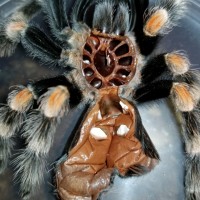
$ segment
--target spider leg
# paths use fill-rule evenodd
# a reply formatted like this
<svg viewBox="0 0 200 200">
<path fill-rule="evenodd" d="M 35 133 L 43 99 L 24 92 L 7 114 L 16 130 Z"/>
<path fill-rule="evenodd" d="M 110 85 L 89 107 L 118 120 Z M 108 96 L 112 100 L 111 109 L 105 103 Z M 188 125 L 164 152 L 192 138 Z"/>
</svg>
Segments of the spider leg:
<svg viewBox="0 0 200 200">
<path fill-rule="evenodd" d="M 158 79 L 165 79 L 171 79 L 176 76 L 181 75 L 185 73 L 189 70 L 190 66 L 191 65 L 189 60 L 185 54 L 180 51 L 174 51 L 170 53 L 164 53 L 151 58 L 148 61 L 141 71 L 142 84 L 143 83 L 149 83 Z"/>
<path fill-rule="evenodd" d="M 86 5 L 90 3 L 90 4 L 93 2 L 89 1 L 84 1 L 83 5 L 82 6 L 81 1 L 77 1 L 75 2 L 73 7 L 73 11 L 71 15 L 73 17 L 68 17 L 70 11 L 66 8 L 70 6 L 65 2 L 67 1 L 61 0 L 56 1 L 52 0 L 46 0 L 42 2 L 43 8 L 47 16 L 47 18 L 53 34 L 61 43 L 64 48 L 72 47 L 74 49 L 80 49 L 84 44 L 87 36 L 89 35 L 90 31 L 89 27 L 84 23 L 83 24 L 83 20 L 80 20 L 78 16 L 75 17 L 74 11 L 76 13 L 80 8 L 80 3 L 81 5 L 81 14 L 87 8 Z M 72 21 L 72 23 L 69 22 Z"/>
<path fill-rule="evenodd" d="M 77 22 L 83 22 L 94 29 L 102 30 L 104 32 L 110 33 L 123 34 L 127 31 L 131 31 L 139 25 L 141 20 L 143 11 L 145 10 L 148 4 L 148 0 L 136 1 L 138 0 L 120 0 L 115 3 L 107 1 L 101 2 L 102 1 L 97 2 L 93 0 L 92 1 L 86 0 L 88 1 L 81 0 L 75 2 L 71 17 L 71 20 L 73 24 L 77 24 Z M 93 20 L 90 19 L 93 14 Z M 94 5 L 95 7 L 95 12 L 94 9 Z"/>
<path fill-rule="evenodd" d="M 68 89 L 71 94 L 77 94 L 71 96 L 71 100 L 70 105 L 73 106 L 77 105 L 80 101 L 81 97 L 81 94 L 75 83 L 72 84 L 66 80 L 65 76 L 59 76 L 61 77 L 52 78 L 39 81 L 35 83 L 30 84 L 26 87 L 22 86 L 16 86 L 8 96 L 7 105 L 1 105 L 0 110 L 0 130 L 1 128 L 0 137 L 0 149 L 1 147 L 0 156 L 0 173 L 2 173 L 7 166 L 8 159 L 11 155 L 11 152 L 13 145 L 12 137 L 19 131 L 26 117 L 27 113 L 31 109 L 32 109 L 34 105 L 34 101 L 40 96 L 44 94 L 47 90 L 47 88 L 52 87 L 65 83 Z"/>
<path fill-rule="evenodd" d="M 20 41 L 21 36 L 28 25 L 28 23 L 35 15 L 41 8 L 39 0 L 32 0 L 27 2 L 23 4 L 19 10 L 18 10 L 8 18 L 0 22 L 0 57 L 6 56 L 10 56 L 14 51 L 17 45 Z"/>
<path fill-rule="evenodd" d="M 159 98 L 167 97 L 169 96 L 172 100 L 180 119 L 182 127 L 182 133 L 185 145 L 186 157 L 186 171 L 185 180 L 186 200 L 200 199 L 200 194 L 199 189 L 200 185 L 199 181 L 200 177 L 200 173 L 199 169 L 200 163 L 199 153 L 200 149 L 200 135 L 199 131 L 200 125 L 199 121 L 200 113 L 200 75 L 198 71 L 196 72 L 188 71 L 187 73 L 177 78 L 177 82 L 174 82 L 174 80 L 167 80 L 157 81 L 153 82 L 148 85 L 144 85 L 135 92 L 137 102 L 145 102 L 151 100 L 155 100 Z"/>
<path fill-rule="evenodd" d="M 13 143 L 12 138 L 19 130 L 25 118 L 25 114 L 33 105 L 34 97 L 32 93 L 29 88 L 22 86 L 18 86 L 9 94 L 8 99 L 7 101 L 8 105 L 2 105 L 0 109 L 0 130 L 1 128 L 0 137 L 0 150 L 1 148 L 0 155 L 0 173 L 2 173 L 7 166 L 9 157 L 11 156 L 11 151 L 13 147 Z"/>
<path fill-rule="evenodd" d="M 164 53 L 151 58 L 148 61 L 141 71 L 141 74 L 142 84 L 136 89 L 135 96 L 136 101 L 141 102 L 143 102 L 168 97 L 176 86 L 179 81 L 178 77 L 183 75 L 188 71 L 190 67 L 190 63 L 189 60 L 186 55 L 178 51 L 173 51 L 175 52 L 168 53 Z"/>
<path fill-rule="evenodd" d="M 52 31 L 53 35 L 59 39 L 63 42 L 67 40 L 65 39 L 68 39 L 64 33 L 63 35 L 64 31 L 63 33 L 64 28 L 68 27 L 69 26 L 68 22 L 69 24 L 67 13 L 66 7 L 67 9 L 66 2 L 67 1 L 61 0 L 56 0 L 58 1 L 50 0 L 45 0 L 43 1 L 42 2 L 42 6 L 45 13 L 46 11 L 47 18 Z"/>
<path fill-rule="evenodd" d="M 20 188 L 22 199 L 29 199 L 35 190 L 41 183 L 43 180 L 46 167 L 46 159 L 53 141 L 56 128 L 64 114 L 68 112 L 68 109 L 73 107 L 80 103 L 82 99 L 82 94 L 76 85 L 72 84 L 64 75 L 59 77 L 42 80 L 38 82 L 30 84 L 29 87 L 34 95 L 37 99 L 38 106 L 27 113 L 26 118 L 21 128 L 22 137 L 24 137 L 26 142 L 26 148 L 20 152 L 19 156 L 14 160 L 14 164 L 16 167 L 16 171 L 15 176 L 19 177 L 20 184 Z"/>
<path fill-rule="evenodd" d="M 200 159 L 199 155 L 200 149 L 200 121 L 199 123 L 200 115 L 200 75 L 198 71 L 194 72 L 188 72 L 183 78 L 182 76 L 183 81 L 185 81 L 187 85 L 184 87 L 188 87 L 190 93 L 192 98 L 185 98 L 185 101 L 191 102 L 191 101 L 194 106 L 190 106 L 193 108 L 188 111 L 183 110 L 180 114 L 181 119 L 180 117 L 182 128 L 182 133 L 185 145 L 186 157 L 185 185 L 186 195 L 186 200 L 196 200 L 200 198 L 200 190 L 199 192 L 200 184 L 200 173 L 199 169 L 200 163 Z M 184 91 L 183 91 L 181 96 L 185 96 Z"/>
<path fill-rule="evenodd" d="M 54 65 L 58 64 L 61 58 L 62 48 L 54 42 L 42 31 L 37 27 L 30 25 L 29 26 L 25 31 L 22 38 L 21 39 L 22 44 L 24 47 L 32 56 L 37 58 L 43 62 L 46 63 L 54 64 Z"/>
<path fill-rule="evenodd" d="M 22 38 L 21 37 L 21 42 L 24 48 L 34 57 L 38 58 L 41 62 L 53 65 L 59 65 L 63 67 L 73 68 L 80 69 L 80 67 L 82 60 L 82 56 L 80 52 L 80 48 L 82 48 L 88 34 L 88 33 L 84 27 L 83 31 L 79 33 L 70 29 L 71 33 L 72 32 L 70 37 L 68 40 L 68 44 L 63 48 L 58 44 L 47 36 L 40 28 L 33 25 L 29 25 L 29 26 L 25 31 Z"/>
<path fill-rule="evenodd" d="M 71 49 L 68 44 L 68 48 L 64 49 L 58 44 L 47 36 L 39 27 L 34 26 L 30 24 L 23 33 L 21 37 L 21 42 L 24 48 L 29 52 L 31 56 L 38 58 L 41 62 L 48 64 L 55 65 L 68 66 L 75 67 L 80 66 L 81 58 L 81 56 L 78 50 L 71 50 Z"/>
<path fill-rule="evenodd" d="M 167 97 L 170 95 L 171 90 L 174 83 L 172 82 L 179 82 L 178 77 L 180 77 L 185 74 L 189 70 L 190 66 L 191 65 L 189 60 L 185 54 L 179 51 L 174 51 L 170 53 L 165 53 L 157 55 L 156 56 L 149 59 L 146 64 L 141 70 L 141 84 L 139 84 L 134 92 L 134 99 L 140 103 L 152 100 L 154 100 Z M 124 96 L 128 96 L 131 100 L 133 97 L 133 89 L 128 87 L 121 91 L 121 95 Z"/>
<path fill-rule="evenodd" d="M 24 12 L 19 11 L 19 15 L 23 15 L 23 17 L 17 17 L 14 15 L 7 19 L 8 22 L 4 22 L 4 25 L 2 31 L 2 47 L 0 51 L 1 56 L 9 56 L 14 50 L 17 44 L 21 42 L 25 49 L 34 57 L 38 58 L 44 63 L 52 64 L 56 65 L 59 64 L 63 66 L 69 65 L 73 67 L 76 66 L 80 66 L 80 62 L 81 58 L 80 56 L 79 49 L 72 50 L 70 44 L 65 44 L 64 49 L 61 46 L 51 39 L 38 27 L 28 24 L 28 20 L 31 16 L 30 15 L 34 13 L 31 9 L 27 9 L 31 6 L 29 4 L 25 6 L 27 7 L 23 7 Z M 79 42 L 79 38 L 83 38 L 81 34 L 75 34 L 75 32 L 70 29 L 72 39 L 71 44 L 75 43 L 80 48 Z M 10 37 L 6 32 L 8 29 L 10 33 Z M 38 4 L 38 8 L 40 8 L 40 4 Z M 34 2 L 36 5 L 37 3 L 35 0 Z M 24 17 L 25 16 L 26 13 L 28 17 Z M 29 10 L 26 12 L 24 11 Z M 85 39 L 82 40 L 85 41 Z M 78 38 L 78 43 L 77 41 Z"/>
<path fill-rule="evenodd" d="M 94 13 L 94 19 L 93 17 L 92 27 L 95 29 L 100 30 L 105 33 L 113 33 L 119 35 L 123 35 L 131 30 L 135 27 L 136 19 L 136 8 L 135 1 L 126 1 L 122 0 L 117 2 L 107 1 L 105 1 L 99 2 L 96 6 Z"/>
<path fill-rule="evenodd" d="M 186 197 L 187 200 L 200 199 L 199 187 L 200 185 L 199 181 L 200 173 L 198 168 L 200 164 L 199 159 L 199 148 L 200 142 L 199 131 L 200 123 L 199 125 L 200 107 L 200 75 L 198 71 L 194 71 L 188 70 L 190 65 L 188 59 L 183 55 L 171 52 L 173 53 L 160 55 L 156 57 L 151 59 L 147 64 L 142 71 L 142 79 L 143 83 L 139 86 L 135 92 L 134 96 L 136 100 L 140 103 L 167 97 L 171 98 L 174 105 L 181 121 L 182 129 L 182 133 L 185 145 L 186 153 L 186 173 L 185 177 Z M 151 71 L 153 70 L 155 74 Z"/>
<path fill-rule="evenodd" d="M 73 25 L 73 29 L 77 29 L 77 25 L 78 27 L 83 22 L 93 29 L 96 30 L 100 30 L 106 33 L 113 33 L 119 35 L 123 35 L 129 31 L 132 31 L 135 27 L 136 23 L 138 23 L 141 17 L 140 11 L 148 4 L 146 0 L 138 2 L 134 0 L 135 1 L 127 0 L 129 1 L 121 0 L 116 2 L 108 1 L 102 1 L 97 2 L 93 0 L 91 1 L 87 0 L 87 1 L 80 0 L 82 1 L 76 1 L 73 8 L 71 19 Z M 92 21 L 91 16 L 93 16 Z"/>
<path fill-rule="evenodd" d="M 137 102 L 142 102 L 164 98 L 170 96 L 178 109 L 181 111 L 190 111 L 194 109 L 196 103 L 199 99 L 198 90 L 199 82 L 198 78 L 193 78 L 197 76 L 191 71 L 189 71 L 190 63 L 187 57 L 183 54 L 177 52 L 168 53 L 159 55 L 149 60 L 142 70 L 141 72 L 142 80 L 142 84 L 140 84 L 136 90 L 134 96 Z M 191 76 L 191 79 L 195 80 L 189 83 L 185 80 L 184 76 Z"/>
<path fill-rule="evenodd" d="M 157 5 L 147 10 L 144 22 L 143 27 L 137 27 L 139 28 L 135 30 L 137 40 L 141 53 L 142 54 L 146 56 L 150 54 L 155 48 L 159 40 L 162 36 L 166 34 L 176 25 L 178 21 L 182 16 L 186 9 L 186 5 L 187 1 L 185 0 L 160 0 Z"/>
<path fill-rule="evenodd" d="M 79 0 L 81 1 L 76 1 L 74 4 L 71 16 L 72 24 L 75 24 L 79 22 L 83 21 L 85 22 L 86 20 L 88 8 L 94 3 L 96 2 L 93 0 Z"/>
</svg>

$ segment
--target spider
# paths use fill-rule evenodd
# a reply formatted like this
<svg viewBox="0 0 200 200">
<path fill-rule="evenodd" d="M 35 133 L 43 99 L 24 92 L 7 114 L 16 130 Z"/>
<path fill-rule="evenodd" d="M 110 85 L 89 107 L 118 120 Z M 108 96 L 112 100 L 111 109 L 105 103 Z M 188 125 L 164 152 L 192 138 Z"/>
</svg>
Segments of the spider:
<svg viewBox="0 0 200 200">
<path fill-rule="evenodd" d="M 183 134 L 186 150 L 186 159 L 185 192 L 187 200 L 200 199 L 199 190 L 199 129 L 199 103 L 200 95 L 199 86 L 200 82 L 199 75 L 189 69 L 190 63 L 186 55 L 177 51 L 152 56 L 153 51 L 161 38 L 175 26 L 186 10 L 186 0 L 161 0 L 153 7 L 146 9 L 149 1 L 119 0 L 75 0 L 70 13 L 67 9 L 68 0 L 30 0 L 21 6 L 19 10 L 1 22 L 0 35 L 0 57 L 11 56 L 19 42 L 31 55 L 44 63 L 65 68 L 65 73 L 59 76 L 30 83 L 26 86 L 17 86 L 8 95 L 7 105 L 0 106 L 0 172 L 2 173 L 6 167 L 13 147 L 12 138 L 17 132 L 24 138 L 26 146 L 14 161 L 16 168 L 15 176 L 20 177 L 20 183 L 21 199 L 30 199 L 35 190 L 42 182 L 45 169 L 45 161 L 52 145 L 56 128 L 61 120 L 70 109 L 76 107 L 81 103 L 85 105 L 84 114 L 74 132 L 69 139 L 66 146 L 65 155 L 56 162 L 56 185 L 58 196 L 61 200 L 76 199 L 99 199 L 102 193 L 109 189 L 117 175 L 122 177 L 139 176 L 151 171 L 159 163 L 159 156 L 143 125 L 137 106 L 142 103 L 167 97 L 171 99 L 182 123 Z M 51 37 L 30 20 L 42 10 L 44 13 L 51 31 Z"/>
</svg>

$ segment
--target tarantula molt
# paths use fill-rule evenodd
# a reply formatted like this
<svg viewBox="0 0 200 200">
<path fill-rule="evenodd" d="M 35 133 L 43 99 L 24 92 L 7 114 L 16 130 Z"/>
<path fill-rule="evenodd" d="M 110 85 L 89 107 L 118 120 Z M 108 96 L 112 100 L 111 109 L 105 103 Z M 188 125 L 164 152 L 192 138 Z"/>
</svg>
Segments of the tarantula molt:
<svg viewBox="0 0 200 200">
<path fill-rule="evenodd" d="M 16 177 L 20 177 L 20 186 L 21 198 L 25 200 L 30 199 L 36 187 L 42 183 L 45 169 L 45 162 L 54 139 L 54 133 L 62 117 L 72 108 L 77 106 L 81 103 L 85 105 L 84 115 L 68 141 L 64 156 L 56 162 L 55 170 L 56 178 L 56 190 L 59 198 L 63 200 L 81 199 L 88 200 L 100 198 L 100 194 L 108 189 L 112 184 L 115 176 L 127 177 L 142 175 L 150 171 L 158 164 L 159 156 L 142 123 L 137 105 L 141 103 L 167 97 L 171 99 L 178 113 L 182 126 L 186 152 L 185 192 L 187 200 L 200 200 L 200 161 L 199 152 L 200 138 L 199 134 L 200 124 L 199 118 L 200 82 L 199 74 L 189 70 L 190 63 L 186 55 L 177 51 L 155 55 L 151 54 L 158 43 L 160 38 L 166 34 L 174 27 L 185 12 L 187 0 L 160 0 L 154 7 L 148 7 L 148 1 L 142 0 L 76 0 L 68 7 L 69 1 L 65 0 L 28 0 L 12 15 L 0 22 L 0 57 L 11 56 L 19 42 L 34 57 L 46 64 L 63 67 L 67 70 L 60 76 L 29 83 L 27 86 L 18 86 L 13 89 L 8 96 L 7 105 L 1 105 L 0 110 L 0 173 L 6 168 L 13 146 L 12 137 L 19 133 L 25 142 L 25 147 L 15 159 Z M 32 20 L 40 12 L 44 12 L 51 34 L 41 30 Z"/>
</svg>

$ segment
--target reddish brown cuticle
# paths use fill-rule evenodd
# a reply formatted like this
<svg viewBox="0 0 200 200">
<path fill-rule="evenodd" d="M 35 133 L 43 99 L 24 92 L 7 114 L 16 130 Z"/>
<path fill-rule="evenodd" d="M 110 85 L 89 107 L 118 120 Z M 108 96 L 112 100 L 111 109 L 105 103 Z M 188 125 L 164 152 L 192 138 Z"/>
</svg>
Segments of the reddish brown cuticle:
<svg viewBox="0 0 200 200">
<path fill-rule="evenodd" d="M 125 36 L 115 36 L 107 34 L 103 34 L 96 31 L 97 32 L 93 31 L 87 39 L 85 45 L 83 49 L 83 61 L 82 70 L 85 77 L 89 84 L 98 89 L 104 88 L 110 86 L 118 86 L 126 84 L 134 77 L 136 69 L 136 53 L 135 48 L 129 39 Z"/>
</svg>

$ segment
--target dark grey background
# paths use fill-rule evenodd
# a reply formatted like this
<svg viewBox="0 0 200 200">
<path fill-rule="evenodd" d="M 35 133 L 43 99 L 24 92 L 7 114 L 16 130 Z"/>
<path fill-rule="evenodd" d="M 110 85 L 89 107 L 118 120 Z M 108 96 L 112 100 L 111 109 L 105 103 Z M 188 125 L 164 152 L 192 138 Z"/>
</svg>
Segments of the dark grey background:
<svg viewBox="0 0 200 200">
<path fill-rule="evenodd" d="M 142 177 L 123 180 L 117 177 L 114 186 L 109 192 L 102 197 L 103 200 L 112 200 L 110 199 L 122 200 L 184 200 L 184 166 L 183 147 L 181 139 L 180 129 L 176 122 L 175 116 L 165 101 L 158 102 L 160 103 L 147 104 L 139 108 L 144 124 L 160 155 L 161 161 L 159 165 L 150 173 Z M 20 84 L 25 84 L 30 80 L 36 81 L 47 77 L 51 77 L 62 73 L 63 69 L 56 69 L 49 66 L 43 66 L 29 57 L 19 45 L 14 55 L 9 58 L 0 58 L 0 102 L 5 103 L 10 86 Z M 200 0 L 192 1 L 190 4 L 188 13 L 185 18 L 181 20 L 180 24 L 162 40 L 155 52 L 161 52 L 177 50 L 184 50 L 188 55 L 192 64 L 192 68 L 199 68 L 200 58 L 199 54 L 200 50 L 200 41 L 199 36 L 200 28 L 199 24 L 200 20 Z M 68 117 L 64 118 L 57 131 L 55 141 L 50 153 L 49 163 L 53 162 L 61 156 L 66 141 L 73 126 L 73 121 L 79 117 L 80 108 L 69 112 Z M 11 166 L 0 176 L 0 200 L 19 200 L 18 191 L 19 191 L 18 184 L 13 182 L 13 170 Z M 52 175 L 52 165 L 49 165 L 48 177 L 40 189 L 31 200 L 53 200 L 57 199 L 53 196 Z M 17 7 L 19 1 L 15 0 L 11 1 L 0 0 L 0 16 L 5 17 Z M 21 144 L 20 138 L 16 138 L 16 147 L 13 153 L 13 158 Z"/>
</svg>

